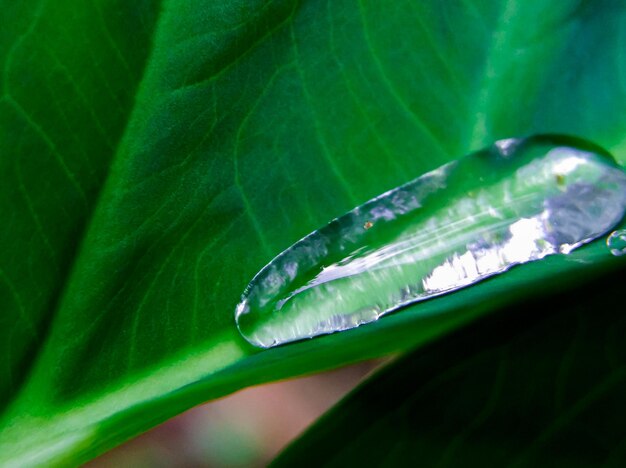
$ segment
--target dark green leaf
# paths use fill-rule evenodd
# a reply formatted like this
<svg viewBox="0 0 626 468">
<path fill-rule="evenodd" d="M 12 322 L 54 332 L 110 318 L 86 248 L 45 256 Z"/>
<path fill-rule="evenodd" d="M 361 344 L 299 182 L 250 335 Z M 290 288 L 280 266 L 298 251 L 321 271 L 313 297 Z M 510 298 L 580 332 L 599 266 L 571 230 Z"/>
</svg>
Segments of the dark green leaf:
<svg viewBox="0 0 626 468">
<path fill-rule="evenodd" d="M 547 132 L 575 134 L 601 144 L 626 163 L 625 8 L 621 1 L 502 2 L 417 2 L 254 0 L 231 2 L 198 0 L 58 2 L 0 0 L 0 53 L 2 92 L 0 103 L 0 217 L 4 221 L 0 242 L 0 397 L 5 411 L 0 418 L 0 465 L 82 461 L 201 401 L 256 383 L 315 371 L 415 346 L 508 302 L 551 284 L 543 280 L 565 272 L 580 276 L 591 260 L 601 269 L 607 255 L 598 245 L 573 256 L 542 262 L 472 289 L 417 306 L 360 329 L 260 353 L 241 340 L 233 324 L 233 309 L 246 283 L 272 257 L 304 235 L 361 202 L 497 138 Z"/>
<path fill-rule="evenodd" d="M 623 280 L 626 269 L 587 284 L 583 290 L 520 303 L 500 314 L 479 321 L 391 364 L 337 406 L 275 461 L 274 466 L 407 466 L 449 467 L 498 466 L 525 467 L 548 466 L 623 466 L 626 461 L 626 412 L 622 401 L 626 390 L 626 349 L 623 345 L 626 322 L 623 305 Z"/>
</svg>

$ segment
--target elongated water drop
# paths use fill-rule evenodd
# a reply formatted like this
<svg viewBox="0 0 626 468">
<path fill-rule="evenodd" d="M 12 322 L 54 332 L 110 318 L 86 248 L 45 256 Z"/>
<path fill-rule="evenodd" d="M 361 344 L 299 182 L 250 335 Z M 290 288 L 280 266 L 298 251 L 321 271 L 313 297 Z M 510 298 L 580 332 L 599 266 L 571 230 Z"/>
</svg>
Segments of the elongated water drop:
<svg viewBox="0 0 626 468">
<path fill-rule="evenodd" d="M 567 254 L 577 247 L 606 233 L 620 221 L 626 208 L 626 175 L 607 153 L 594 145 L 574 138 L 557 136 L 537 136 L 529 138 L 501 140 L 489 148 L 448 164 L 367 202 L 302 239 L 276 257 L 252 279 L 236 308 L 236 321 L 242 335 L 253 345 L 267 347 L 359 326 L 408 304 L 459 289 L 520 264 L 558 253 Z"/>
</svg>

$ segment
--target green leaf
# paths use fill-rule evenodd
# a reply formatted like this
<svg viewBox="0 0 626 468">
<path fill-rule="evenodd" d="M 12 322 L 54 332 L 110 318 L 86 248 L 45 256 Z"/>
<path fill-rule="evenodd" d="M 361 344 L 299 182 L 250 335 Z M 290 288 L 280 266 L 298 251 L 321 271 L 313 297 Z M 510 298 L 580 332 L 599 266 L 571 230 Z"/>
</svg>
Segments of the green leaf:
<svg viewBox="0 0 626 468">
<path fill-rule="evenodd" d="M 586 261 L 605 269 L 608 254 L 597 245 L 576 254 L 520 269 L 488 283 L 408 309 L 361 329 L 261 352 L 252 348 L 236 333 L 232 311 L 249 279 L 272 257 L 309 232 L 365 200 L 498 138 L 548 132 L 575 134 L 603 145 L 626 164 L 626 63 L 626 7 L 619 1 L 470 2 L 398 1 L 391 6 L 368 0 L 200 2 L 196 0 L 59 2 L 0 0 L 0 61 L 2 65 L 0 111 L 0 219 L 4 220 L 0 241 L 0 391 L 0 464 L 78 463 L 198 403 L 256 383 L 312 372 L 415 346 L 527 294 L 556 285 L 546 278 L 591 275 Z"/>
<path fill-rule="evenodd" d="M 519 303 L 502 314 L 493 315 L 406 356 L 388 366 L 346 398 L 278 458 L 273 466 L 359 466 L 502 466 L 521 467 L 544 466 L 623 466 L 626 455 L 626 416 L 622 402 L 626 389 L 626 350 L 622 344 L 626 323 L 623 307 L 623 276 L 626 270 L 622 269 L 585 286 L 584 294 L 568 293 Z"/>
</svg>

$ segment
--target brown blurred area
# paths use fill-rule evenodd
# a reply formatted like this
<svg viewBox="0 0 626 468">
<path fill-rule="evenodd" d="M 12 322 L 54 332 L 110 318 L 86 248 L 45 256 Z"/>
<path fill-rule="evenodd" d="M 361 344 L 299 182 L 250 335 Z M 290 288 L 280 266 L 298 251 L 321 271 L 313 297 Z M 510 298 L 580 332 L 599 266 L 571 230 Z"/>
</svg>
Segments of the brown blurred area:
<svg viewBox="0 0 626 468">
<path fill-rule="evenodd" d="M 136 467 L 141 468 L 166 467 L 183 468 L 264 467 L 284 448 L 320 416 L 360 382 L 367 375 L 383 363 L 380 359 L 354 365 L 337 370 L 302 378 L 249 388 L 226 397 L 194 408 L 86 464 L 90 468 Z"/>
</svg>

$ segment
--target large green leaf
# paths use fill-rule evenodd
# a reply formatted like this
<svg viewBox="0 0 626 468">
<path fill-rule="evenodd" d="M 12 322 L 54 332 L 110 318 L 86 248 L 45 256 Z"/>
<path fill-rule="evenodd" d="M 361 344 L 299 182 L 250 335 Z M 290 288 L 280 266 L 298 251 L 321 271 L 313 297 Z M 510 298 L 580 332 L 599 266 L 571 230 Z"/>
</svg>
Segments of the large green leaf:
<svg viewBox="0 0 626 468">
<path fill-rule="evenodd" d="M 259 382 L 316 371 L 414 346 L 526 294 L 556 285 L 543 279 L 588 271 L 587 261 L 602 269 L 608 256 L 599 246 L 512 272 L 478 287 L 414 307 L 357 330 L 261 352 L 248 346 L 233 327 L 233 308 L 254 273 L 281 250 L 338 214 L 423 172 L 499 138 L 540 132 L 571 133 L 598 142 L 626 163 L 626 40 L 626 8 L 620 1 L 418 2 L 251 0 L 237 2 L 181 0 L 130 2 L 95 0 L 91 2 L 0 1 L 0 60 L 3 68 L 0 107 L 0 209 L 4 225 L 0 247 L 0 391 L 5 413 L 0 418 L 0 463 L 80 462 L 199 402 Z"/>
<path fill-rule="evenodd" d="M 626 348 L 623 342 L 626 324 L 623 305 L 623 282 L 625 269 L 587 285 L 583 295 L 569 293 L 518 304 L 502 313 L 482 320 L 425 348 L 410 354 L 389 366 L 337 406 L 276 460 L 274 466 L 416 466 L 441 467 L 505 466 L 518 467 L 552 466 L 585 467 L 606 466 L 623 467 L 626 460 L 626 411 L 622 400 L 626 390 Z"/>
</svg>

